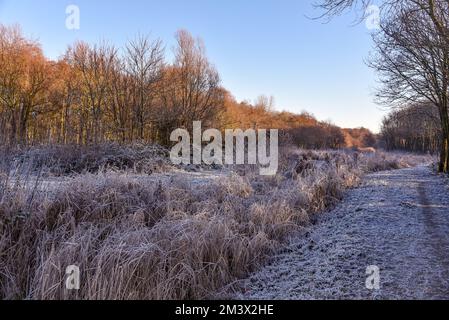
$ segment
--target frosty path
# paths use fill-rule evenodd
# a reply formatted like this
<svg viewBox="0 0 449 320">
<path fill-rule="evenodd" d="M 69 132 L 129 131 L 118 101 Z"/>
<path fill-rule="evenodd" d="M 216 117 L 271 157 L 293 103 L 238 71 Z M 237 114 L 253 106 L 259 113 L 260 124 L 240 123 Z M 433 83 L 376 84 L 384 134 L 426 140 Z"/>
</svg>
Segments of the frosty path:
<svg viewBox="0 0 449 320">
<path fill-rule="evenodd" d="M 306 235 L 294 239 L 289 247 L 268 266 L 244 282 L 245 293 L 236 297 L 244 299 L 428 299 L 449 298 L 449 190 L 447 181 L 442 177 L 433 174 L 430 168 L 424 167 L 377 173 L 366 177 L 361 187 L 348 192 L 344 201 L 333 210 L 321 216 L 316 226 L 312 227 Z M 366 273 L 367 267 L 373 265 L 378 266 L 380 270 L 380 290 L 368 290 L 365 285 L 367 277 Z"/>
</svg>

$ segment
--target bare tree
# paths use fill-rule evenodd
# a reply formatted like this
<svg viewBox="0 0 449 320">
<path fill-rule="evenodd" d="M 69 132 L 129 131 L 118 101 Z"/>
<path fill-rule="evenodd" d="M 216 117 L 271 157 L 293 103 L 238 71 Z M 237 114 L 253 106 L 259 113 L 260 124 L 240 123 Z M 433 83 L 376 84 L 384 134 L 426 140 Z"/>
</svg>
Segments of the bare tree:
<svg viewBox="0 0 449 320">
<path fill-rule="evenodd" d="M 50 85 L 50 66 L 43 54 L 39 45 L 32 41 L 26 40 L 18 27 L 8 27 L 0 26 L 0 112 L 5 120 L 2 125 L 4 131 L 9 126 L 9 143 L 18 143 L 23 145 L 27 143 L 27 130 L 30 119 L 33 113 L 38 112 L 38 108 L 45 104 L 48 100 L 46 96 Z"/>
<path fill-rule="evenodd" d="M 449 173 L 449 125 L 448 102 L 449 76 L 449 47 L 446 39 L 438 30 L 429 13 L 420 6 L 413 6 L 402 10 L 383 24 L 381 33 L 375 37 L 376 55 L 370 64 L 379 72 L 381 81 L 383 85 L 377 96 L 388 103 L 405 105 L 409 102 L 420 102 L 429 101 L 438 108 L 439 112 L 442 137 L 440 171 Z"/>
<path fill-rule="evenodd" d="M 17 121 L 15 114 L 20 105 L 20 100 L 21 80 L 23 77 L 24 68 L 23 67 L 23 57 L 21 53 L 27 44 L 25 39 L 22 36 L 19 27 L 7 27 L 0 25 L 0 113 L 2 116 L 2 126 L 3 136 L 8 138 L 8 144 L 16 143 Z"/>
<path fill-rule="evenodd" d="M 149 37 L 139 36 L 135 40 L 130 42 L 126 48 L 126 70 L 132 80 L 133 95 L 132 99 L 133 109 L 133 121 L 136 125 L 138 138 L 143 140 L 145 136 L 145 128 L 153 119 L 154 115 L 153 104 L 157 94 L 157 86 L 162 77 L 162 72 L 164 65 L 164 49 L 161 40 L 157 40 L 151 41 Z M 134 124 L 131 131 L 134 132 Z"/>
<path fill-rule="evenodd" d="M 103 44 L 99 46 L 90 47 L 89 45 L 79 42 L 67 52 L 66 59 L 73 66 L 80 75 L 82 80 L 82 104 L 83 108 L 82 113 L 81 128 L 81 132 L 85 131 L 86 135 L 83 141 L 89 143 L 99 143 L 103 136 L 104 130 L 102 119 L 106 106 L 114 65 L 117 58 L 117 51 L 114 47 Z"/>
<path fill-rule="evenodd" d="M 111 138 L 109 140 L 119 141 L 122 143 L 128 142 L 133 140 L 133 122 L 132 120 L 133 116 L 132 107 L 129 105 L 135 100 L 134 80 L 126 71 L 126 64 L 122 61 L 116 60 L 111 76 L 110 86 L 109 111 L 107 118 L 110 125 L 107 128 L 110 133 Z"/>
<path fill-rule="evenodd" d="M 210 121 L 214 120 L 218 113 L 222 111 L 223 105 L 223 92 L 220 86 L 220 78 L 218 73 L 208 60 L 205 53 L 205 48 L 202 40 L 195 40 L 186 30 L 180 30 L 176 36 L 178 46 L 175 51 L 175 61 L 174 65 L 176 70 L 177 96 L 182 107 L 181 113 L 184 120 L 189 124 L 195 120 Z"/>
<path fill-rule="evenodd" d="M 225 91 L 221 88 L 219 74 L 206 57 L 204 45 L 201 40 L 195 40 L 187 31 L 181 30 L 176 34 L 177 44 L 175 51 L 175 60 L 174 65 L 164 70 L 164 78 L 161 90 L 162 94 L 161 99 L 162 110 L 158 113 L 158 117 L 157 121 L 160 127 L 159 131 L 166 135 L 165 139 L 169 138 L 168 132 L 178 127 L 191 128 L 194 121 L 202 121 L 205 126 L 212 126 L 224 110 Z"/>
<path fill-rule="evenodd" d="M 381 31 L 374 36 L 376 48 L 374 57 L 370 64 L 379 72 L 381 81 L 383 85 L 378 94 L 382 101 L 396 105 L 406 105 L 410 102 L 430 102 L 439 109 L 441 132 L 441 156 L 439 168 L 441 172 L 449 172 L 449 126 L 448 103 L 449 73 L 449 2 L 444 0 L 391 0 L 383 2 L 382 9 L 384 16 L 381 23 Z M 365 7 L 372 2 L 365 0 L 326 0 L 321 3 L 321 7 L 330 15 L 338 14 L 349 8 L 357 5 Z"/>
</svg>

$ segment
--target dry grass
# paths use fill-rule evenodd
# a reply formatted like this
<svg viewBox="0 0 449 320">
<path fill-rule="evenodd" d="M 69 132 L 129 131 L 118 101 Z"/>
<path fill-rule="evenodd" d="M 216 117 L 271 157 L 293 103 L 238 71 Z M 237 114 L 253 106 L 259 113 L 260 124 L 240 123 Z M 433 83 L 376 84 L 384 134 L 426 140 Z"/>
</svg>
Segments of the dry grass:
<svg viewBox="0 0 449 320">
<path fill-rule="evenodd" d="M 38 171 L 42 170 L 48 174 L 57 176 L 61 176 L 110 171 L 130 171 L 147 174 L 164 171 L 171 167 L 168 158 L 169 151 L 161 146 L 143 144 L 138 142 L 128 145 L 121 145 L 114 143 L 108 143 L 92 146 L 62 145 L 48 145 L 28 148 L 21 150 L 9 150 L 9 165 L 17 167 L 26 167 L 33 171 Z"/>
<path fill-rule="evenodd" d="M 364 172 L 408 166 L 424 159 L 410 156 L 395 155 L 357 156 L 352 153 L 290 151 L 283 152 L 279 175 L 272 177 L 259 177 L 251 167 L 241 173 L 222 178 L 212 183 L 192 186 L 188 179 L 160 183 L 130 180 L 115 173 L 83 174 L 50 198 L 43 194 L 33 194 L 32 190 L 8 187 L 6 174 L 0 172 L 0 298 L 7 299 L 201 299 L 209 297 L 219 289 L 257 269 L 275 252 L 290 235 L 313 222 L 315 214 L 331 206 L 341 199 L 346 188 L 356 186 Z M 65 290 L 65 267 L 76 264 L 81 270 L 81 290 L 75 292 Z"/>
</svg>

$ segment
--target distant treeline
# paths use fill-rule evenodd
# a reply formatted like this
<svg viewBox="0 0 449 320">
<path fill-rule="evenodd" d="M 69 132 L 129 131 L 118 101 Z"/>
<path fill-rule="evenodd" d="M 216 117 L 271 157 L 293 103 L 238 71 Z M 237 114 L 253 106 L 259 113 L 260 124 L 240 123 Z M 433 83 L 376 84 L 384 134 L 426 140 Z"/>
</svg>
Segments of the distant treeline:
<svg viewBox="0 0 449 320">
<path fill-rule="evenodd" d="M 21 146 L 44 144 L 65 144 L 88 145 L 110 142 L 127 143 L 138 141 L 168 145 L 171 131 L 178 128 L 190 129 L 194 121 L 202 121 L 204 127 L 224 128 L 282 129 L 282 137 L 303 148 L 335 148 L 371 145 L 375 143 L 374 135 L 362 128 L 362 138 L 359 131 L 343 130 L 331 124 L 320 122 L 308 113 L 297 114 L 274 111 L 274 99 L 262 96 L 254 102 L 237 102 L 227 90 L 222 87 L 219 74 L 207 58 L 203 42 L 182 30 L 176 34 L 177 45 L 174 49 L 174 59 L 172 63 L 167 62 L 163 42 L 144 36 L 139 36 L 120 49 L 106 43 L 91 45 L 80 41 L 70 46 L 59 60 L 53 62 L 44 56 L 40 44 L 24 37 L 19 27 L 0 26 L 0 145 Z"/>
<path fill-rule="evenodd" d="M 382 135 L 387 148 L 414 151 L 439 153 L 438 172 L 449 173 L 449 13 L 449 0 L 390 0 L 388 1 L 378 1 L 377 11 L 382 18 L 378 20 L 378 31 L 372 34 L 373 50 L 367 62 L 378 73 L 377 100 L 385 105 L 406 110 L 395 111 L 385 119 Z M 361 10 L 361 17 L 369 10 L 374 1 L 368 0 L 320 0 L 317 4 L 324 12 L 323 16 L 330 18 L 352 9 Z"/>
<path fill-rule="evenodd" d="M 430 104 L 414 104 L 402 109 L 395 110 L 388 115 L 383 121 L 381 135 L 381 140 L 387 150 L 399 150 L 424 153 L 430 153 L 435 154 L 439 152 L 441 148 L 441 127 L 439 121 L 438 109 L 434 106 Z"/>
</svg>

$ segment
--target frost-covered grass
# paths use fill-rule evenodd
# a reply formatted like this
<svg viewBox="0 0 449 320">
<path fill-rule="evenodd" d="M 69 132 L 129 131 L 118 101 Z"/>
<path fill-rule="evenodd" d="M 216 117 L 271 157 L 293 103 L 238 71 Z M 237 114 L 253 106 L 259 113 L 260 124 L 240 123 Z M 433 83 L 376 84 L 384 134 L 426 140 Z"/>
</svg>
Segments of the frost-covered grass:
<svg viewBox="0 0 449 320">
<path fill-rule="evenodd" d="M 172 167 L 168 157 L 169 152 L 166 148 L 156 145 L 150 145 L 136 142 L 128 145 L 122 145 L 115 143 L 107 143 L 89 146 L 67 145 L 50 145 L 38 146 L 20 149 L 15 149 L 7 151 L 0 149 L 0 153 L 7 155 L 7 161 L 3 161 L 3 165 L 8 164 L 11 168 L 19 167 L 35 173 L 41 171 L 47 175 L 62 176 L 109 171 L 132 171 L 136 173 L 149 174 L 156 172 L 166 171 Z M 0 168 L 2 164 L 0 159 Z"/>
<path fill-rule="evenodd" d="M 382 300 L 449 299 L 446 256 L 449 249 L 448 235 L 449 231 L 449 213 L 448 178 L 432 174 L 432 168 L 421 166 L 413 168 L 371 174 L 363 180 L 362 187 L 349 190 L 342 201 L 333 209 L 320 216 L 318 223 L 301 236 L 295 237 L 265 266 L 228 290 L 222 290 L 220 297 L 230 297 L 234 299 L 265 300 L 279 299 L 286 300 L 336 300 L 345 299 Z M 366 290 L 367 267 L 374 264 L 381 269 L 381 290 Z"/>
<path fill-rule="evenodd" d="M 81 174 L 66 185 L 60 185 L 51 197 L 32 188 L 12 186 L 7 182 L 12 178 L 0 173 L 0 298 L 7 299 L 200 299 L 209 297 L 222 287 L 256 270 L 283 245 L 289 236 L 312 223 L 316 214 L 342 199 L 345 189 L 356 186 L 365 172 L 401 168 L 429 160 L 424 157 L 386 154 L 366 155 L 349 152 L 318 152 L 286 149 L 282 153 L 280 171 L 275 177 L 262 177 L 257 174 L 258 170 L 249 167 L 213 180 L 209 183 L 192 185 L 191 179 L 186 177 L 164 180 L 135 180 L 115 173 Z M 65 268 L 71 264 L 81 268 L 81 289 L 75 293 L 65 290 Z"/>
</svg>

